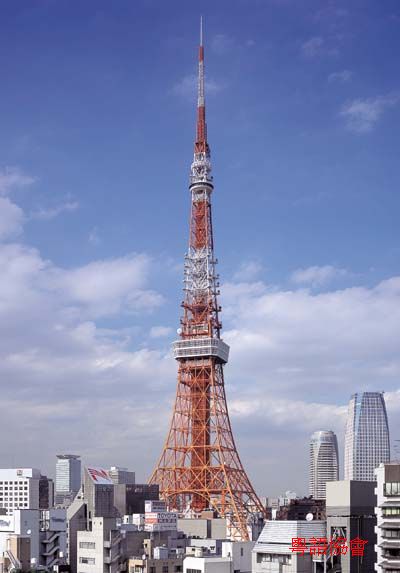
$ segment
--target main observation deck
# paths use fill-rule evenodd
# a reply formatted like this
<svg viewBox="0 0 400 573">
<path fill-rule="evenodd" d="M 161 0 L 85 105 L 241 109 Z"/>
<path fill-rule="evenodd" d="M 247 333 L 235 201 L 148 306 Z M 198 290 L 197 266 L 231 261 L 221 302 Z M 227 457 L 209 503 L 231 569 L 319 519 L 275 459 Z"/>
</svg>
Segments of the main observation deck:
<svg viewBox="0 0 400 573">
<path fill-rule="evenodd" d="M 223 363 L 227 363 L 229 356 L 229 346 L 219 338 L 195 338 L 193 339 L 186 339 L 175 341 L 172 346 L 173 346 L 174 359 L 181 360 L 179 359 L 193 358 L 216 357 Z"/>
</svg>

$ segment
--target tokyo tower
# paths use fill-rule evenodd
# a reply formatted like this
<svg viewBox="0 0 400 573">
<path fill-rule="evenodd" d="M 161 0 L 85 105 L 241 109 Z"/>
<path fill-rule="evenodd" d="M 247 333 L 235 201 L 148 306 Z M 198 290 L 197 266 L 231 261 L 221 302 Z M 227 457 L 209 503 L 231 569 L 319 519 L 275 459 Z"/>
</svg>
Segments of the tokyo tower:
<svg viewBox="0 0 400 573">
<path fill-rule="evenodd" d="M 175 403 L 169 432 L 158 463 L 150 479 L 150 483 L 159 483 L 161 496 L 166 500 L 169 509 L 195 518 L 208 508 L 217 512 L 218 516 L 227 518 L 231 539 L 249 540 L 248 526 L 253 514 L 264 514 L 264 509 L 248 478 L 238 455 L 230 423 L 225 392 L 223 368 L 228 361 L 229 347 L 221 338 L 220 307 L 218 303 L 219 286 L 214 249 L 211 206 L 211 198 L 214 187 L 212 175 L 205 114 L 204 73 L 204 51 L 201 24 L 199 54 L 197 118 L 196 138 L 190 176 L 191 213 L 188 251 L 185 258 L 183 314 L 178 332 L 180 339 L 173 344 L 174 357 L 178 362 L 178 379 Z"/>
</svg>

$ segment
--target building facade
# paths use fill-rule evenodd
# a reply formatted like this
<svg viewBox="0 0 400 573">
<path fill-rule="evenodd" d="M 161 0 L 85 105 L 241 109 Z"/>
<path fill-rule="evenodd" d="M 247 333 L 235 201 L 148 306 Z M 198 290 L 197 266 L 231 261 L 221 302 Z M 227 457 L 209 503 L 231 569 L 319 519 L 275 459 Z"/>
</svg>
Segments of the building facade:
<svg viewBox="0 0 400 573">
<path fill-rule="evenodd" d="M 39 488 L 41 476 L 40 470 L 33 468 L 23 468 L 19 469 L 0 469 L 0 507 L 6 510 L 7 515 L 12 515 L 15 509 L 39 509 Z"/>
<path fill-rule="evenodd" d="M 150 500 L 159 501 L 159 486 L 156 484 L 128 484 L 123 483 L 114 485 L 114 505 L 119 516 L 145 513 L 145 501 Z"/>
<path fill-rule="evenodd" d="M 374 471 L 380 464 L 390 462 L 390 446 L 388 422 L 383 392 L 365 392 L 360 394 L 354 394 L 351 398 L 349 403 L 345 437 L 344 480 L 375 481 Z"/>
<path fill-rule="evenodd" d="M 315 499 L 326 499 L 326 482 L 331 481 L 335 481 L 339 479 L 339 461 L 337 437 L 333 431 L 317 431 L 312 434 L 310 444 L 309 477 L 309 493 Z"/>
<path fill-rule="evenodd" d="M 78 531 L 77 538 L 77 570 L 81 573 L 119 573 L 122 569 L 123 562 L 122 549 L 122 536 L 116 525 L 116 520 L 112 518 L 107 518 L 100 517 L 92 519 L 92 527 L 90 531 Z"/>
<path fill-rule="evenodd" d="M 78 532 L 82 530 L 86 530 L 88 525 L 88 513 L 87 502 L 84 500 L 82 491 L 78 493 L 74 500 L 67 509 L 67 525 L 68 529 L 67 548 L 67 561 L 70 567 L 71 573 L 77 573 L 77 540 Z"/>
<path fill-rule="evenodd" d="M 387 464 L 381 464 L 375 471 L 377 482 L 376 488 L 377 502 L 376 512 L 377 516 L 377 524 L 376 528 L 377 540 L 376 550 L 377 558 L 375 566 L 375 570 L 382 573 L 387 572 L 400 572 L 400 462 L 394 462 Z"/>
<path fill-rule="evenodd" d="M 54 506 L 54 482 L 52 479 L 42 475 L 39 480 L 39 509 L 43 510 L 50 509 Z"/>
<path fill-rule="evenodd" d="M 331 554 L 328 560 L 328 572 L 330 567 L 342 573 L 370 573 L 374 571 L 376 538 L 375 529 L 376 522 L 375 511 L 376 500 L 375 491 L 375 483 L 370 481 L 343 481 L 327 482 L 326 510 L 327 514 L 327 536 L 328 540 L 340 538 L 345 539 L 344 543 L 348 549 L 346 553 L 337 555 Z M 351 543 L 358 539 L 365 543 L 362 555 L 356 555 L 351 549 Z"/>
</svg>

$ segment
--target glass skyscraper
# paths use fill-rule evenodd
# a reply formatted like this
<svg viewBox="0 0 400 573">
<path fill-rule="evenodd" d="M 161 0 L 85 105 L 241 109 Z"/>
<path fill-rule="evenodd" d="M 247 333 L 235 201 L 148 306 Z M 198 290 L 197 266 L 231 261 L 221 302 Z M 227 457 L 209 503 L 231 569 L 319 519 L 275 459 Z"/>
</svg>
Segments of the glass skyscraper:
<svg viewBox="0 0 400 573">
<path fill-rule="evenodd" d="M 344 480 L 375 481 L 374 470 L 381 463 L 387 463 L 390 459 L 390 446 L 388 422 L 383 392 L 365 392 L 352 395 L 349 403 L 345 437 Z"/>
<path fill-rule="evenodd" d="M 81 463 L 80 456 L 68 454 L 57 455 L 56 472 L 56 494 L 59 496 L 75 495 L 79 491 L 81 484 Z"/>
<path fill-rule="evenodd" d="M 330 431 L 317 431 L 312 434 L 310 444 L 309 486 L 309 493 L 315 499 L 326 499 L 326 482 L 331 481 L 339 480 L 339 468 L 338 447 L 337 438 L 334 432 Z"/>
</svg>

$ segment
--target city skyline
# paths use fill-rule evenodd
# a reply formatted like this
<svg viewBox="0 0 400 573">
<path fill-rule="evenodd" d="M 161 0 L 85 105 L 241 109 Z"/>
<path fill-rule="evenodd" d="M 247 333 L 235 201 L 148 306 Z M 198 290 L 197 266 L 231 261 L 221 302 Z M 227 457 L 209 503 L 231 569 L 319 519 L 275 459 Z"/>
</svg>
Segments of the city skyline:
<svg viewBox="0 0 400 573">
<path fill-rule="evenodd" d="M 117 9 L 100 2 L 79 7 L 48 3 L 29 8 L 7 4 L 0 31 L 7 81 L 1 96 L 0 173 L 0 315 L 3 331 L 0 345 L 1 413 L 6 428 L 18 417 L 21 427 L 0 445 L 3 467 L 33 466 L 53 475 L 57 451 L 75 451 L 86 465 L 131 467 L 143 481 L 149 477 L 167 430 L 176 381 L 176 367 L 169 348 L 179 325 L 181 266 L 189 208 L 187 186 L 193 133 L 195 50 L 199 15 L 193 7 L 182 7 L 183 29 L 164 8 L 138 3 L 135 11 L 124 1 Z M 290 489 L 307 492 L 308 435 L 320 427 L 331 427 L 342 446 L 348 398 L 353 392 L 384 390 L 392 435 L 399 431 L 396 415 L 400 409 L 399 373 L 400 301 L 398 206 L 397 132 L 391 128 L 399 117 L 400 85 L 391 72 L 390 57 L 398 47 L 399 10 L 393 1 L 380 8 L 371 3 L 310 2 L 305 10 L 289 2 L 253 3 L 250 12 L 238 1 L 227 11 L 205 2 L 209 131 L 217 182 L 213 204 L 223 309 L 224 338 L 231 348 L 231 360 L 226 372 L 228 404 L 239 451 L 257 493 L 270 495 Z"/>
</svg>

